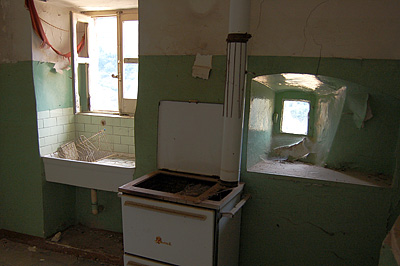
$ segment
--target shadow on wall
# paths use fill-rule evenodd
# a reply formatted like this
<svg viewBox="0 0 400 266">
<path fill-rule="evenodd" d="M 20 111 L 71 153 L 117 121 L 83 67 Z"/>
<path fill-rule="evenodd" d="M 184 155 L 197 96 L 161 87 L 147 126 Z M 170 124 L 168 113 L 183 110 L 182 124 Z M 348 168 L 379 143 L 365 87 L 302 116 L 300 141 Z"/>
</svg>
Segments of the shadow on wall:
<svg viewBox="0 0 400 266">
<path fill-rule="evenodd" d="M 357 84 L 335 78 L 305 74 L 284 73 L 257 77 L 252 80 L 248 132 L 248 143 L 247 166 L 249 172 L 277 173 L 265 168 L 284 169 L 280 173 L 285 176 L 285 165 L 301 164 L 303 169 L 305 164 L 314 167 L 334 169 L 343 172 L 361 172 L 371 174 L 378 178 L 385 179 L 386 185 L 390 185 L 395 166 L 395 150 L 398 133 L 400 102 L 396 99 Z"/>
</svg>

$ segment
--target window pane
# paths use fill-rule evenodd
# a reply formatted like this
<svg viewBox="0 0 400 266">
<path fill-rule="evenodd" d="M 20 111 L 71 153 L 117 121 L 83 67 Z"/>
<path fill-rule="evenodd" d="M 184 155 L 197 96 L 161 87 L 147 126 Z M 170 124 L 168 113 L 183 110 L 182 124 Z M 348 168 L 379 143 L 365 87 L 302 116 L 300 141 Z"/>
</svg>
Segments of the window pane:
<svg viewBox="0 0 400 266">
<path fill-rule="evenodd" d="M 128 63 L 124 64 L 124 85 L 123 96 L 124 98 L 133 99 L 137 99 L 138 83 L 138 64 L 136 63 Z"/>
<path fill-rule="evenodd" d="M 123 21 L 123 44 L 124 58 L 138 58 L 138 29 L 138 21 Z"/>
<path fill-rule="evenodd" d="M 76 25 L 76 40 L 77 46 L 82 40 L 83 36 L 85 36 L 85 40 L 84 45 L 81 51 L 79 52 L 78 53 L 78 57 L 83 57 L 87 58 L 89 57 L 88 52 L 87 37 L 88 27 L 88 23 L 78 21 Z"/>
<path fill-rule="evenodd" d="M 138 21 L 123 21 L 123 48 L 124 58 L 138 58 Z M 124 63 L 123 76 L 124 77 L 123 84 L 124 88 L 123 89 L 123 97 L 130 99 L 137 99 L 138 81 L 138 63 Z"/>
<path fill-rule="evenodd" d="M 117 68 L 117 21 L 116 17 L 103 17 L 95 19 L 96 37 L 96 53 L 94 67 L 99 69 L 92 69 L 91 74 L 92 74 L 90 86 L 90 95 L 91 111 L 98 110 L 118 111 L 118 79 L 112 77 L 112 74 L 118 75 Z"/>
<path fill-rule="evenodd" d="M 307 135 L 308 129 L 308 116 L 310 109 L 310 103 L 306 101 L 301 101 L 285 100 L 283 103 L 283 113 L 282 118 L 281 131 L 284 133 Z"/>
</svg>

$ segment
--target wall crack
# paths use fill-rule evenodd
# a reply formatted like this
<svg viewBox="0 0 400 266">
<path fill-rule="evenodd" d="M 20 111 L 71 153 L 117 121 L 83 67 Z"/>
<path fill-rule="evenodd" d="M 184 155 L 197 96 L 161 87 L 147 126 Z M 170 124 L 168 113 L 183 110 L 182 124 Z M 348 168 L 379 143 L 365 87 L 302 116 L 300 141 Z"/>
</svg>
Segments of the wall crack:
<svg viewBox="0 0 400 266">
<path fill-rule="evenodd" d="M 329 231 L 320 226 L 315 224 L 311 222 L 308 222 L 296 223 L 292 221 L 288 218 L 284 217 L 280 217 L 286 220 L 290 223 L 297 226 L 300 225 L 304 224 L 308 224 L 313 226 L 317 228 L 326 234 L 330 236 L 334 236 L 338 234 L 346 235 L 346 233 L 342 231 L 332 232 Z"/>
</svg>

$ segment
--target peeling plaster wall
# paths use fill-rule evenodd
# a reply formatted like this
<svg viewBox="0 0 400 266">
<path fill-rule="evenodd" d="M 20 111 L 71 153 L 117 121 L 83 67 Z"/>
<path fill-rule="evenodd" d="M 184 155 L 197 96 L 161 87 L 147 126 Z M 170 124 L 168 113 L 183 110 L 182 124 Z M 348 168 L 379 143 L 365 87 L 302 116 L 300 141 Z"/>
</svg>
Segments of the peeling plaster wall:
<svg viewBox="0 0 400 266">
<path fill-rule="evenodd" d="M 246 182 L 245 190 L 253 196 L 243 208 L 241 235 L 240 265 L 378 265 L 381 243 L 400 211 L 398 184 L 399 172 L 397 168 L 393 188 L 377 188 L 302 179 L 246 172 L 247 146 L 243 144 L 241 181 Z M 396 15 L 400 11 L 398 1 L 393 0 L 382 2 L 354 0 L 348 1 L 318 1 L 310 0 L 298 2 L 290 1 L 252 0 L 251 31 L 253 38 L 249 40 L 248 89 L 252 77 L 259 75 L 294 72 L 325 75 L 361 84 L 377 92 L 400 98 L 398 90 L 400 66 L 399 60 L 399 19 Z M 136 166 L 135 179 L 156 169 L 157 117 L 159 100 L 187 101 L 195 99 L 206 102 L 223 102 L 225 71 L 225 54 L 229 4 L 229 0 L 217 1 L 218 10 L 203 19 L 199 19 L 190 8 L 185 0 L 146 0 L 139 3 L 140 25 L 140 67 L 138 107 L 135 118 Z M 208 80 L 193 79 L 190 74 L 196 52 L 213 54 L 213 66 Z M 245 130 L 243 143 L 247 143 L 250 90 L 248 90 L 245 114 Z M 202 49 L 201 42 L 207 43 L 207 49 Z M 399 157 L 398 150 L 394 156 Z M 204 3 L 214 3 L 210 0 Z"/>
<path fill-rule="evenodd" d="M 228 24 L 229 0 L 192 0 L 188 1 L 184 0 L 166 1 L 150 0 L 142 3 L 147 7 L 141 8 L 139 2 L 139 17 L 145 19 L 145 23 L 140 23 L 140 32 L 145 32 L 146 34 L 141 35 L 139 47 L 140 55 L 180 55 L 207 54 L 220 55 L 225 54 L 226 48 L 226 38 L 228 30 Z M 172 6 L 175 12 L 164 12 L 171 9 Z M 148 7 L 154 6 L 154 9 Z"/>
<path fill-rule="evenodd" d="M 330 57 L 396 59 L 400 59 L 400 30 L 398 26 L 400 22 L 400 2 L 392 0 L 383 1 L 365 0 L 367 1 L 355 0 L 344 1 L 334 0 L 281 1 L 265 0 L 252 0 L 252 10 L 251 33 L 253 37 L 249 42 L 249 50 L 251 55 L 296 56 Z"/>
<path fill-rule="evenodd" d="M 373 188 L 306 181 L 283 176 L 278 177 L 247 172 L 243 156 L 241 179 L 246 183 L 246 191 L 253 196 L 243 209 L 240 260 L 243 265 L 377 265 L 381 241 L 400 212 L 398 185 L 399 167 L 396 171 L 396 182 L 392 189 Z M 318 68 L 321 75 L 331 76 L 355 82 L 400 99 L 398 90 L 400 66 L 399 60 L 399 18 L 393 15 L 399 13 L 398 1 L 320 1 L 308 0 L 297 3 L 292 1 L 253 0 L 251 26 L 253 37 L 249 42 L 249 70 L 261 75 L 285 72 L 315 73 Z M 107 225 L 108 230 L 120 231 L 120 212 L 118 203 L 102 216 L 93 217 L 84 210 L 89 210 L 88 191 L 69 189 L 64 186 L 54 186 L 44 181 L 38 146 L 32 60 L 32 49 L 36 60 L 51 60 L 40 56 L 33 47 L 29 16 L 23 5 L 24 1 L 0 0 L 1 41 L 0 60 L 1 113 L 8 115 L 1 122 L 0 132 L 5 145 L 0 145 L 0 222 L 0 228 L 41 236 L 54 232 L 65 223 L 74 223 L 75 203 L 80 202 L 78 218 L 96 227 Z M 136 178 L 156 169 L 157 117 L 159 100 L 188 100 L 197 99 L 204 102 L 222 102 L 224 94 L 226 37 L 228 26 L 229 0 L 188 1 L 180 0 L 146 0 L 139 3 L 140 25 L 140 75 L 138 107 L 135 120 L 135 137 L 137 161 Z M 219 55 L 213 57 L 213 68 L 207 81 L 190 77 L 195 53 Z M 62 205 L 61 213 L 57 212 L 58 204 Z M 397 150 L 396 157 L 397 165 L 400 156 Z M 243 155 L 248 151 L 243 145 Z M 13 64 L 21 60 L 28 62 Z M 245 132 L 244 143 L 248 138 Z M 328 58 L 344 57 L 349 59 Z"/>
<path fill-rule="evenodd" d="M 400 2 L 392 0 L 382 1 L 369 0 L 365 1 L 357 0 L 342 1 L 336 0 L 279 1 L 267 0 L 251 0 L 251 25 L 250 32 L 253 36 L 249 42 L 249 55 L 273 56 L 286 56 L 323 57 L 399 59 L 400 55 L 400 22 Z M 146 23 L 140 25 L 141 32 L 146 32 L 141 38 L 140 55 L 180 55 L 201 53 L 205 54 L 224 55 L 226 47 L 225 41 L 228 29 L 229 0 L 223 0 L 218 1 L 212 0 L 201 1 L 206 8 L 196 7 L 194 0 L 188 1 L 180 0 L 172 1 L 164 1 L 151 0 L 147 1 L 157 8 L 141 8 L 140 17 L 146 19 Z M 173 6 L 175 12 L 164 12 Z M 147 21 L 147 17 L 156 18 Z"/>
</svg>

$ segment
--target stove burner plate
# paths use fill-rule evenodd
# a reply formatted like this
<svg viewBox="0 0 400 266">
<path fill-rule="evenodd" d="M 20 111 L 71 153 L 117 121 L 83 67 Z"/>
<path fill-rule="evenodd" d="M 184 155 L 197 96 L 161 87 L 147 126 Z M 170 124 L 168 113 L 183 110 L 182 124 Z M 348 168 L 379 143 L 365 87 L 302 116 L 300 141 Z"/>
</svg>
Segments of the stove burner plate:
<svg viewBox="0 0 400 266">
<path fill-rule="evenodd" d="M 218 178 L 186 173 L 182 173 L 163 170 L 158 170 L 139 178 L 120 187 L 119 191 L 127 194 L 168 201 L 196 205 L 201 205 L 204 207 L 209 207 L 217 210 L 233 197 L 242 191 L 244 184 L 239 183 L 237 187 L 227 187 L 221 184 Z"/>
</svg>

